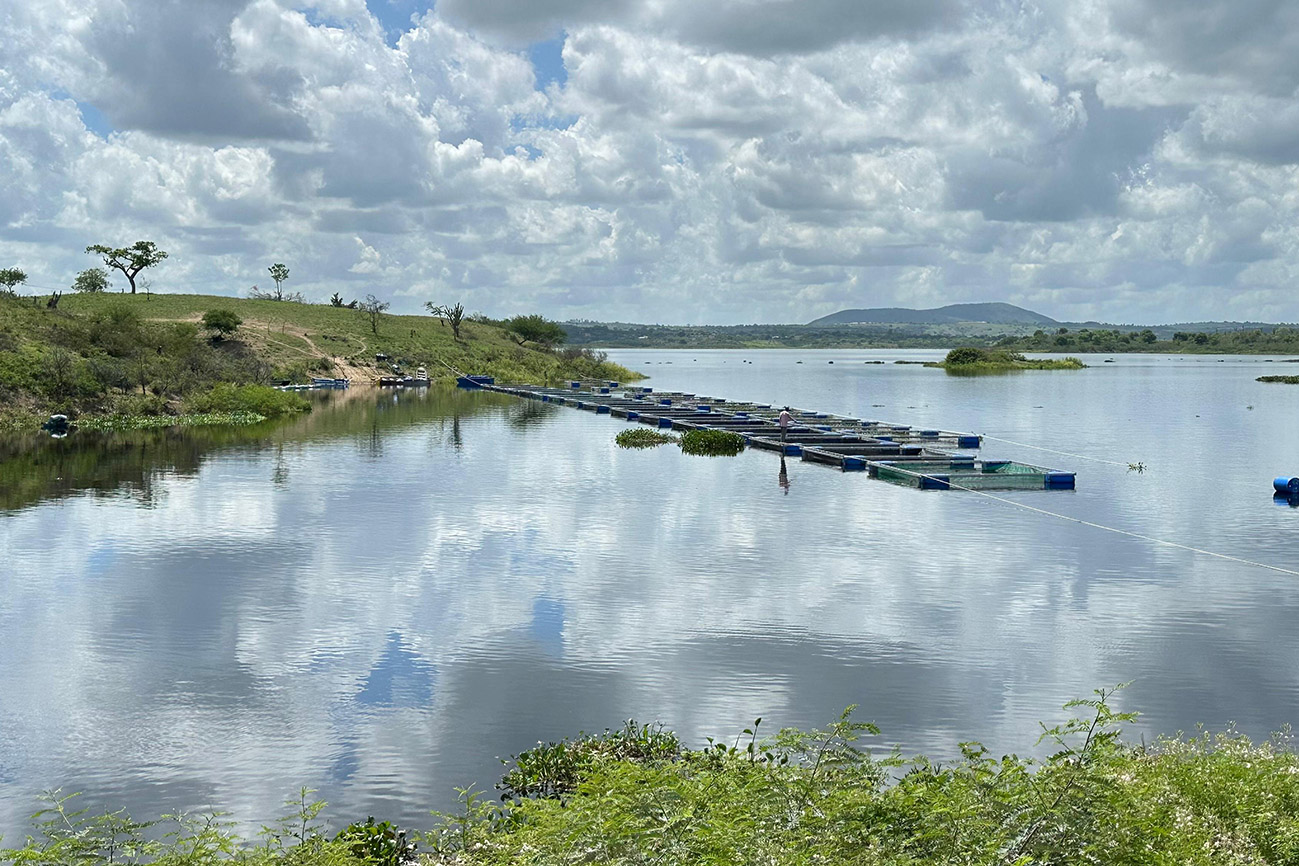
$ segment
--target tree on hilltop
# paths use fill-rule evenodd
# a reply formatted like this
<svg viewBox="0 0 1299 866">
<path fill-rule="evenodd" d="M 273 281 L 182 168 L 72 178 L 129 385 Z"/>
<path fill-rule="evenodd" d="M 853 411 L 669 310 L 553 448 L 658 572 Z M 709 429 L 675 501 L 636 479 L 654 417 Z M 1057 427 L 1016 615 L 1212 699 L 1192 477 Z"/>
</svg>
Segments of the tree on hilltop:
<svg viewBox="0 0 1299 866">
<path fill-rule="evenodd" d="M 106 292 L 109 287 L 108 272 L 102 268 L 90 268 L 79 273 L 71 286 L 72 290 L 84 293 L 93 293 Z"/>
<path fill-rule="evenodd" d="M 88 246 L 86 252 L 100 255 L 107 267 L 121 271 L 130 283 L 132 295 L 136 293 L 136 277 L 142 270 L 155 265 L 168 257 L 168 253 L 158 248 L 154 242 L 141 240 L 129 247 L 115 248 L 99 244 Z"/>
<path fill-rule="evenodd" d="M 27 274 L 19 268 L 5 268 L 0 270 L 0 286 L 3 286 L 2 292 L 11 295 L 16 294 L 16 287 L 21 284 L 27 282 Z"/>
</svg>

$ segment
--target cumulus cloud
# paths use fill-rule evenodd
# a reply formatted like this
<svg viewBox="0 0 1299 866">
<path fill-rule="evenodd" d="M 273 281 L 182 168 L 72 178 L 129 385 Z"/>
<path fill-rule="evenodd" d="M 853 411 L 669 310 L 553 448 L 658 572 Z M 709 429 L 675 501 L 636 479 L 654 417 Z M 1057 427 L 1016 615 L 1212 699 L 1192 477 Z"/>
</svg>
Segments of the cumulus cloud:
<svg viewBox="0 0 1299 866">
<path fill-rule="evenodd" d="M 551 316 L 662 321 L 801 321 L 843 307 L 1008 299 L 1065 319 L 1299 318 L 1288 291 L 1299 262 L 1294 185 L 1299 172 L 1295 10 L 1276 0 L 1169 8 L 1152 0 L 1005 4 L 959 0 L 650 2 L 443 0 L 433 9 L 402 0 L 286 0 L 19 0 L 0 26 L 13 57 L 0 76 L 0 257 L 26 268 L 35 286 L 63 287 L 85 265 L 85 244 L 150 237 L 173 253 L 155 275 L 156 289 L 240 292 L 272 261 L 289 261 L 309 298 L 369 290 L 413 312 L 426 292 L 498 315 L 537 310 Z M 534 67 L 529 43 L 560 38 L 565 76 Z"/>
</svg>

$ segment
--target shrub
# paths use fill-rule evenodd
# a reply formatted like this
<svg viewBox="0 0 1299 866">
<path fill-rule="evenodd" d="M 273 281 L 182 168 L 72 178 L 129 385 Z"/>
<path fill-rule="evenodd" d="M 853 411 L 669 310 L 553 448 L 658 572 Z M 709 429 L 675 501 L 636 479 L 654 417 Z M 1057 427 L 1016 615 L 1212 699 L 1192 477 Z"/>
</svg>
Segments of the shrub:
<svg viewBox="0 0 1299 866">
<path fill-rule="evenodd" d="M 113 414 L 121 416 L 144 416 L 153 417 L 175 415 L 174 409 L 163 396 L 152 395 L 128 394 L 119 398 L 113 406 Z"/>
<path fill-rule="evenodd" d="M 335 837 L 335 841 L 344 843 L 356 859 L 372 866 L 404 866 L 415 863 L 417 859 L 417 845 L 407 839 L 407 832 L 386 821 L 377 822 L 370 816 L 364 823 L 356 822 L 348 826 Z"/>
<path fill-rule="evenodd" d="M 204 328 L 211 331 L 219 338 L 224 338 L 235 332 L 242 323 L 242 318 L 231 310 L 225 309 L 216 309 L 205 312 L 202 318 L 202 324 Z"/>
<path fill-rule="evenodd" d="M 534 797 L 558 798 L 571 793 L 601 764 L 618 762 L 637 763 L 669 762 L 674 760 L 682 753 L 677 735 L 659 725 L 637 725 L 634 720 L 628 720 L 621 729 L 595 735 L 579 734 L 576 739 L 542 744 L 510 758 L 514 763 L 496 786 L 502 793 L 502 800 Z"/>
<path fill-rule="evenodd" d="M 186 404 L 187 411 L 198 413 L 219 413 L 250 412 L 269 418 L 310 410 L 311 406 L 307 400 L 297 394 L 259 385 L 238 385 L 222 383 L 215 386 L 209 391 L 191 398 Z"/>
<path fill-rule="evenodd" d="M 745 438 L 738 433 L 722 430 L 692 430 L 685 433 L 680 440 L 680 446 L 683 453 L 704 456 L 736 456 L 745 449 Z"/>
<path fill-rule="evenodd" d="M 949 351 L 945 359 L 945 363 L 949 365 L 961 365 L 977 363 L 985 360 L 985 352 L 979 348 L 971 347 L 959 347 Z"/>
</svg>

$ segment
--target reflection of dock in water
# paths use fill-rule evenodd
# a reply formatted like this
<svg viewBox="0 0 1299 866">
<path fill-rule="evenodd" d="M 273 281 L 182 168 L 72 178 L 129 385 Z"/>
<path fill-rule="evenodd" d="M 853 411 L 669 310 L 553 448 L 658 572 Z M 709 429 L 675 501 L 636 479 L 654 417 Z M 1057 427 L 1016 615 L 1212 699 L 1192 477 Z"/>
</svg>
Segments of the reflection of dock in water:
<svg viewBox="0 0 1299 866">
<path fill-rule="evenodd" d="M 742 435 L 749 446 L 840 468 L 844 471 L 865 471 L 872 477 L 922 489 L 1075 489 L 1075 474 L 1007 460 L 984 459 L 964 452 L 981 448 L 982 438 L 978 435 L 853 418 L 799 409 L 791 410 L 796 420 L 782 439 L 777 420 L 781 408 L 766 404 L 734 401 L 679 392 L 655 392 L 652 388 L 620 386 L 617 382 L 572 381 L 567 388 L 498 385 L 487 376 L 461 376 L 457 383 L 464 388 L 479 388 L 528 399 L 554 403 L 665 428 L 681 430 L 710 429 L 726 430 Z"/>
</svg>

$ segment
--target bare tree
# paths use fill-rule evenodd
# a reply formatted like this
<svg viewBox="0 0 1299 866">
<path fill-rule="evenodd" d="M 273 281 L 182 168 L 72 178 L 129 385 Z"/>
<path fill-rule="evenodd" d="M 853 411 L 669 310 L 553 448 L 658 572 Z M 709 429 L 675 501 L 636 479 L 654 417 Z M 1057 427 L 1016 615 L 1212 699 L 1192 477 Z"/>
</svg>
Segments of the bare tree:
<svg viewBox="0 0 1299 866">
<path fill-rule="evenodd" d="M 359 309 L 369 317 L 373 333 L 377 336 L 377 323 L 381 314 L 390 307 L 390 303 L 381 301 L 372 294 L 367 294 L 365 300 L 359 305 Z"/>
</svg>

